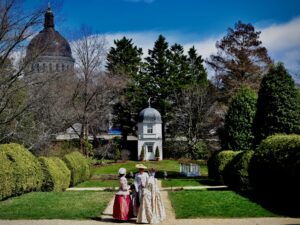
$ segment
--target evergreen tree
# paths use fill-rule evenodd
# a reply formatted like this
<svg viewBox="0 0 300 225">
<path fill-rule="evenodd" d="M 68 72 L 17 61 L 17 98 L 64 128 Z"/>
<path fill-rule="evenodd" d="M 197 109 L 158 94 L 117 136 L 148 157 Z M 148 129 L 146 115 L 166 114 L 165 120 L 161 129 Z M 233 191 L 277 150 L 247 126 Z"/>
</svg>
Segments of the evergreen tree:
<svg viewBox="0 0 300 225">
<path fill-rule="evenodd" d="M 139 98 L 138 97 L 135 92 L 135 81 L 136 77 L 138 77 L 141 66 L 142 49 L 137 47 L 133 44 L 132 39 L 128 39 L 124 36 L 122 39 L 114 41 L 115 47 L 111 47 L 111 48 L 107 56 L 107 69 L 109 73 L 116 74 L 124 77 L 128 80 L 128 84 L 119 97 L 113 108 L 114 113 L 115 117 L 113 122 L 119 126 L 122 131 L 122 147 L 125 148 L 125 144 L 128 134 L 133 132 L 133 128 L 135 127 L 136 123 L 135 119 L 135 115 L 140 108 L 140 106 L 136 104 L 135 98 Z"/>
<path fill-rule="evenodd" d="M 125 37 L 121 38 L 123 39 L 118 40 L 114 40 L 115 47 L 111 47 L 111 48 L 107 56 L 107 66 L 106 64 L 107 70 L 111 73 L 113 73 L 119 75 L 131 76 L 135 76 L 138 72 L 140 68 L 141 63 L 142 49 L 137 47 L 133 45 L 132 39 L 128 39 Z"/>
<path fill-rule="evenodd" d="M 288 133 L 286 134 L 295 133 L 300 133 L 300 112 L 299 108 L 300 106 L 298 93 L 296 89 L 295 84 L 292 78 L 288 73 L 282 63 L 276 65 L 271 67 L 269 71 L 264 77 L 262 81 L 258 95 L 257 108 L 257 112 L 255 117 L 254 124 L 255 143 L 258 144 L 263 139 L 270 135 L 277 133 Z"/>
<path fill-rule="evenodd" d="M 211 55 L 207 62 L 216 73 L 216 78 L 222 91 L 222 96 L 225 101 L 228 101 L 242 86 L 249 86 L 255 90 L 259 89 L 260 82 L 265 72 L 266 72 L 271 61 L 266 48 L 262 46 L 262 42 L 259 40 L 260 32 L 256 31 L 254 27 L 250 24 L 245 24 L 240 21 L 235 24 L 234 28 L 229 28 L 226 36 L 216 43 L 216 47 L 218 51 L 216 55 Z"/>
<path fill-rule="evenodd" d="M 238 150 L 247 150 L 252 149 L 254 137 L 252 130 L 253 121 L 255 116 L 256 110 L 256 105 L 257 97 L 256 92 L 249 88 L 242 88 L 233 98 L 229 106 L 229 108 L 225 118 L 224 133 L 222 139 L 221 137 L 222 145 L 223 149 Z"/>
<path fill-rule="evenodd" d="M 204 61 L 202 58 L 202 56 L 197 54 L 197 52 L 194 46 L 190 48 L 188 52 L 188 56 L 187 61 L 189 69 L 189 72 L 191 76 L 191 78 L 194 84 L 204 84 L 208 82 L 207 77 L 207 73 L 203 65 Z"/>
</svg>

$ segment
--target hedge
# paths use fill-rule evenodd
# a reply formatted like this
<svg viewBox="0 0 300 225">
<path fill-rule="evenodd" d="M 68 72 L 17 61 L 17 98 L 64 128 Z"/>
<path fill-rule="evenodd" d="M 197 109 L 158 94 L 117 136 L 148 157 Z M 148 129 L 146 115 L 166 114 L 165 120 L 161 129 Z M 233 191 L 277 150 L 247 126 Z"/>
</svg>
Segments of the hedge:
<svg viewBox="0 0 300 225">
<path fill-rule="evenodd" d="M 68 188 L 70 184 L 71 172 L 63 161 L 57 157 L 40 157 L 39 160 L 41 164 L 44 176 L 42 188 L 42 191 L 52 191 L 56 192 L 63 191 L 67 188 Z"/>
<path fill-rule="evenodd" d="M 244 151 L 239 153 L 225 166 L 224 173 L 224 183 L 234 189 L 240 191 L 250 191 L 251 187 L 249 178 L 248 169 L 250 161 L 255 151 L 249 150 L 248 151 Z"/>
<path fill-rule="evenodd" d="M 250 162 L 249 169 L 249 175 L 251 184 L 255 190 L 261 192 L 275 196 L 290 195 L 294 199 L 299 198 L 300 182 L 299 184 L 300 176 L 300 135 L 274 135 L 263 140 L 257 149 Z"/>
<path fill-rule="evenodd" d="M 210 178 L 220 182 L 223 182 L 223 172 L 226 165 L 239 153 L 241 153 L 238 151 L 226 150 L 222 151 L 219 151 L 215 153 L 209 158 L 208 163 L 208 174 Z"/>
<path fill-rule="evenodd" d="M 63 159 L 67 166 L 71 172 L 71 180 L 70 185 L 73 186 L 90 178 L 90 169 L 88 161 L 82 154 L 76 151 L 75 151 L 64 156 Z"/>
<path fill-rule="evenodd" d="M 43 176 L 41 167 L 38 160 L 26 149 L 22 146 L 18 144 L 10 143 L 12 144 L 4 144 L 0 145 L 0 181 L 1 179 L 0 188 L 0 199 L 4 199 L 13 196 L 32 191 L 40 190 L 42 185 Z"/>
</svg>

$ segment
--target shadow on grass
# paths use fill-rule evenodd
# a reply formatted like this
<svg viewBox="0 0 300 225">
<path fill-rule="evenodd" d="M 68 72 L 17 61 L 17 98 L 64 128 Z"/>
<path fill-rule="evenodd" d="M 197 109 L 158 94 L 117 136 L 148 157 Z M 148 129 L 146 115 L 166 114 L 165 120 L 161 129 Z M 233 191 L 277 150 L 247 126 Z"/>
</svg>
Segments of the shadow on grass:
<svg viewBox="0 0 300 225">
<path fill-rule="evenodd" d="M 299 197 L 295 196 L 290 196 L 289 193 L 274 193 L 273 191 L 269 191 L 269 193 L 259 193 L 251 191 L 245 192 L 237 191 L 235 190 L 236 193 L 260 205 L 270 211 L 276 214 L 284 216 L 300 218 L 300 210 Z"/>
</svg>

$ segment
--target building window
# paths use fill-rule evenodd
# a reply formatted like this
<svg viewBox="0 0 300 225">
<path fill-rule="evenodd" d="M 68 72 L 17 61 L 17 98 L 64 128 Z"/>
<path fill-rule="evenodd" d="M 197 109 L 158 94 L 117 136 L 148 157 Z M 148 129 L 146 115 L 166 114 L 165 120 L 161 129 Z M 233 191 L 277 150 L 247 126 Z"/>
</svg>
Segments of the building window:
<svg viewBox="0 0 300 225">
<path fill-rule="evenodd" d="M 65 65 L 63 63 L 62 65 L 62 71 L 66 70 L 65 69 Z"/>
<path fill-rule="evenodd" d="M 58 73 L 59 69 L 59 64 L 56 64 L 56 70 Z"/>
<path fill-rule="evenodd" d="M 52 72 L 52 64 L 50 62 L 49 67 L 49 71 Z"/>
<path fill-rule="evenodd" d="M 67 65 L 66 69 L 67 67 L 67 72 L 69 69 L 69 65 Z"/>
<path fill-rule="evenodd" d="M 147 125 L 147 132 L 148 134 L 152 134 L 153 132 L 153 126 L 151 125 Z"/>
<path fill-rule="evenodd" d="M 46 72 L 46 65 L 47 64 L 43 63 L 43 72 Z"/>
<path fill-rule="evenodd" d="M 147 147 L 148 153 L 153 153 L 153 145 L 148 145 Z"/>
<path fill-rule="evenodd" d="M 40 72 L 39 64 L 37 62 L 36 67 L 37 72 Z"/>
</svg>

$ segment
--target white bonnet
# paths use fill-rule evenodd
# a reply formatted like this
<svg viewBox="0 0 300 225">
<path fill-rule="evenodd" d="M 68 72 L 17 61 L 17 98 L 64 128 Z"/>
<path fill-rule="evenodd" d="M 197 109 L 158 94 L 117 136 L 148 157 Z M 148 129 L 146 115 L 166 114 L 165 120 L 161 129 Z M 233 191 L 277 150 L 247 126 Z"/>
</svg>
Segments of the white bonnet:
<svg viewBox="0 0 300 225">
<path fill-rule="evenodd" d="M 120 168 L 119 170 L 119 174 L 124 175 L 126 174 L 126 169 L 124 168 Z"/>
</svg>

